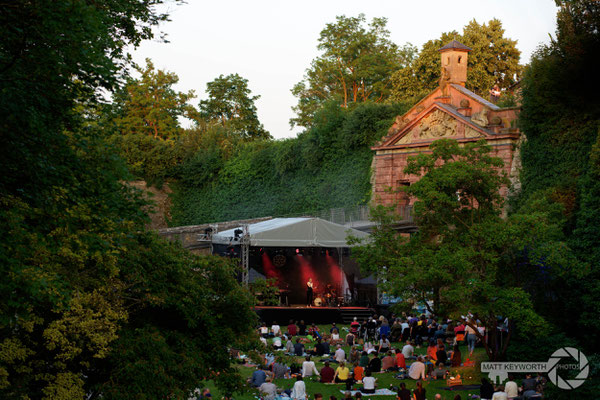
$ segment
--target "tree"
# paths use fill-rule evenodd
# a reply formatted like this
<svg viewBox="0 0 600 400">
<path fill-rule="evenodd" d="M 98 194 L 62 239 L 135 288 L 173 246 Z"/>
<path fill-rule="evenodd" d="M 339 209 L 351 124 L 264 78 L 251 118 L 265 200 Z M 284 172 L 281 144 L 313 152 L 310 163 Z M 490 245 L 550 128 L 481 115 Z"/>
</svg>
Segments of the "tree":
<svg viewBox="0 0 600 400">
<path fill-rule="evenodd" d="M 123 163 L 104 139 L 111 132 L 104 119 L 93 119 L 100 102 L 97 95 L 102 89 L 112 91 L 126 72 L 126 48 L 152 36 L 152 28 L 168 16 L 155 11 L 161 1 L 116 0 L 101 2 L 16 1 L 0 5 L 0 120 L 2 180 L 0 184 L 0 311 L 0 398 L 9 399 L 141 398 L 150 393 L 153 398 L 184 397 L 203 380 L 217 376 L 217 382 L 241 378 L 231 372 L 226 340 L 249 339 L 254 318 L 249 294 L 236 283 L 234 268 L 217 260 L 196 257 L 144 230 L 146 219 L 140 194 L 123 183 L 130 178 Z M 243 322 L 214 334 L 214 329 L 230 317 Z"/>
<path fill-rule="evenodd" d="M 298 98 L 298 105 L 292 109 L 299 115 L 290 121 L 292 125 L 310 126 L 313 115 L 326 101 L 336 100 L 344 107 L 353 102 L 364 102 L 369 100 L 380 102 L 387 99 L 390 91 L 390 77 L 393 72 L 409 63 L 417 50 L 412 45 L 408 44 L 400 48 L 389 40 L 389 32 L 386 28 L 387 18 L 374 18 L 367 28 L 364 27 L 366 19 L 363 13 L 356 17 L 337 16 L 335 23 L 330 23 L 321 31 L 318 47 L 324 53 L 313 61 L 303 80 L 295 85 L 291 92 Z"/>
<path fill-rule="evenodd" d="M 194 118 L 197 111 L 187 102 L 195 97 L 193 90 L 186 93 L 174 91 L 173 87 L 179 80 L 176 74 L 161 70 L 155 71 L 154 66 L 150 59 L 146 59 L 146 68 L 136 67 L 136 69 L 142 76 L 138 79 L 129 80 L 123 91 L 117 98 L 117 104 L 120 109 L 120 115 L 115 121 L 121 134 L 139 134 L 151 136 L 155 138 L 172 138 L 180 135 L 182 131 L 178 118 L 183 117 Z"/>
<path fill-rule="evenodd" d="M 500 88 L 507 88 L 518 81 L 522 68 L 519 64 L 520 53 L 516 46 L 516 41 L 504 37 L 504 30 L 499 20 L 495 19 L 481 25 L 474 20 L 464 27 L 462 36 L 455 31 L 443 33 L 440 38 L 426 42 L 419 53 L 408 66 L 395 72 L 392 77 L 392 88 L 390 98 L 395 101 L 403 101 L 411 98 L 418 100 L 437 87 L 441 70 L 439 49 L 452 40 L 456 39 L 474 50 L 469 53 L 466 87 L 478 94 L 487 97 L 488 90 L 495 84 L 499 84 Z"/>
<path fill-rule="evenodd" d="M 406 239 L 392 229 L 393 218 L 379 211 L 381 226 L 373 234 L 374 241 L 358 248 L 355 252 L 362 268 L 377 274 L 385 291 L 407 302 L 420 302 L 436 315 L 457 317 L 472 313 L 484 323 L 490 338 L 484 345 L 491 360 L 503 359 L 510 337 L 506 338 L 501 348 L 497 339 L 498 316 L 508 317 L 511 324 L 518 324 L 524 329 L 534 329 L 542 333 L 546 326 L 544 320 L 535 312 L 526 286 L 542 269 L 560 273 L 570 265 L 569 251 L 562 240 L 561 226 L 552 223 L 549 215 L 540 211 L 514 215 L 508 219 L 502 218 L 503 200 L 499 192 L 501 187 L 508 184 L 507 178 L 500 172 L 503 161 L 490 155 L 491 148 L 482 141 L 461 146 L 455 140 L 438 140 L 431 145 L 431 154 L 422 154 L 409 160 L 405 173 L 420 176 L 420 180 L 406 189 L 407 193 L 417 199 L 412 210 L 419 231 Z"/>
<path fill-rule="evenodd" d="M 599 181 L 600 175 L 600 101 L 597 94 L 600 78 L 597 73 L 595 51 L 600 45 L 600 3 L 589 0 L 558 1 L 557 30 L 549 44 L 538 48 L 525 72 L 522 84 L 522 111 L 519 118 L 521 128 L 527 139 L 521 148 L 523 165 L 521 173 L 522 191 L 512 206 L 519 211 L 530 199 L 545 195 L 551 202 L 562 205 L 565 221 L 564 229 L 569 243 L 585 271 L 584 278 L 577 274 L 561 279 L 558 292 L 546 313 L 548 319 L 555 319 L 561 314 L 560 324 L 569 329 L 566 334 L 577 339 L 579 345 L 588 352 L 597 352 L 600 334 L 599 326 L 592 322 L 600 309 L 600 292 L 598 263 L 600 259 Z"/>
<path fill-rule="evenodd" d="M 256 107 L 254 103 L 260 96 L 250 96 L 251 92 L 248 86 L 248 80 L 243 78 L 237 74 L 232 74 L 225 76 L 221 75 L 211 82 L 207 83 L 208 100 L 199 101 L 200 115 L 208 121 L 213 123 L 217 123 L 230 130 L 235 134 L 246 139 L 267 139 L 271 138 L 270 134 L 266 131 L 258 119 Z"/>
</svg>

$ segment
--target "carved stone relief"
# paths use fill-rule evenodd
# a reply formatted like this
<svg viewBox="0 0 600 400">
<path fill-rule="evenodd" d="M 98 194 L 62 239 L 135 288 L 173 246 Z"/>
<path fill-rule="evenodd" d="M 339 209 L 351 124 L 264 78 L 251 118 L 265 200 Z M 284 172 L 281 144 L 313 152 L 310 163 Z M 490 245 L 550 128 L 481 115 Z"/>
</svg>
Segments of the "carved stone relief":
<svg viewBox="0 0 600 400">
<path fill-rule="evenodd" d="M 457 121 L 449 115 L 439 110 L 436 110 L 431 113 L 422 119 L 418 125 L 412 129 L 399 140 L 395 144 L 401 144 L 410 143 L 414 141 L 420 141 L 430 139 L 437 139 L 443 137 L 449 137 L 456 136 L 457 132 Z"/>
</svg>

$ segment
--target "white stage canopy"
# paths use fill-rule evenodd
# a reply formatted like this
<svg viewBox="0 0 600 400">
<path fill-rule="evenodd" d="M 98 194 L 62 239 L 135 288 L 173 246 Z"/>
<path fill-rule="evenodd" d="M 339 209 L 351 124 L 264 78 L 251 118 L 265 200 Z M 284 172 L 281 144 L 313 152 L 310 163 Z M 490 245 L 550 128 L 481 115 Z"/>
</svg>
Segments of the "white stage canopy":
<svg viewBox="0 0 600 400">
<path fill-rule="evenodd" d="M 369 237 L 367 233 L 317 218 L 276 218 L 249 225 L 250 246 L 271 247 L 323 247 L 338 248 L 349 247 L 347 239 L 350 235 L 361 239 Z M 213 244 L 238 245 L 242 239 L 240 234 L 236 240 L 235 230 L 242 230 L 242 227 L 236 228 L 214 234 L 212 240 Z"/>
</svg>

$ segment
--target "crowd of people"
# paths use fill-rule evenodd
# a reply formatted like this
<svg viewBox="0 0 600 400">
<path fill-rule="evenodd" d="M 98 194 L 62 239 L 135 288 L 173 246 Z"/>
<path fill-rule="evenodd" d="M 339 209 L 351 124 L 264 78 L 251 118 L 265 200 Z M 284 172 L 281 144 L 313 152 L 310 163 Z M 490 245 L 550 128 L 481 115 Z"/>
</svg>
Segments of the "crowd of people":
<svg viewBox="0 0 600 400">
<path fill-rule="evenodd" d="M 260 391 L 261 397 L 267 400 L 283 399 L 305 400 L 309 397 L 306 391 L 305 379 L 317 380 L 324 384 L 343 384 L 348 392 L 355 391 L 355 398 L 375 393 L 378 386 L 376 374 L 384 372 L 393 372 L 398 379 L 411 379 L 416 381 L 416 387 L 411 393 L 403 382 L 396 388 L 397 400 L 414 400 L 425 399 L 426 390 L 422 382 L 430 380 L 445 380 L 451 377 L 450 368 L 475 365 L 470 359 L 476 346 L 486 337 L 486 330 L 475 317 L 454 322 L 447 319 L 438 320 L 432 317 L 407 315 L 394 319 L 391 325 L 384 316 L 372 317 L 360 323 L 356 318 L 342 334 L 334 322 L 326 332 L 321 332 L 316 324 L 307 325 L 304 321 L 289 321 L 286 334 L 275 321 L 269 328 L 264 322 L 257 330 L 263 343 L 275 352 L 266 354 L 248 382 Z M 542 381 L 525 379 L 521 388 L 512 380 L 503 385 L 494 386 L 484 378 L 481 385 L 479 398 L 493 400 L 542 398 Z M 272 380 L 282 378 L 295 379 L 294 384 L 286 388 L 278 388 Z M 278 351 L 303 362 L 291 362 L 289 366 L 272 354 Z M 425 354 L 417 355 L 414 349 L 427 346 Z M 468 354 L 464 358 L 460 348 L 461 344 L 466 346 Z M 314 359 L 324 363 L 322 368 L 318 369 Z M 437 393 L 434 398 L 442 398 Z"/>
</svg>

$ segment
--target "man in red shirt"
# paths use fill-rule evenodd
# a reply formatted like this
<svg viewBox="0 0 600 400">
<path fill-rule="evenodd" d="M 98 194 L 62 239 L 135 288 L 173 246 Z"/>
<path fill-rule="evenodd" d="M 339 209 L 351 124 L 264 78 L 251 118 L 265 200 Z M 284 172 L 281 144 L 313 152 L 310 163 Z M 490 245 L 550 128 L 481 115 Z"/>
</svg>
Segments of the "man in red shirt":
<svg viewBox="0 0 600 400">
<path fill-rule="evenodd" d="M 290 319 L 289 324 L 287 328 L 289 337 L 290 336 L 296 336 L 297 334 L 297 327 L 294 321 Z"/>
<path fill-rule="evenodd" d="M 334 378 L 335 370 L 329 366 L 329 362 L 327 361 L 326 361 L 323 368 L 321 369 L 320 373 L 321 377 L 320 382 L 323 383 L 332 383 Z"/>
<path fill-rule="evenodd" d="M 406 369 L 406 363 L 405 358 L 402 352 L 398 349 L 396 349 L 396 357 L 395 355 L 396 361 L 396 366 L 399 368 Z"/>
</svg>

